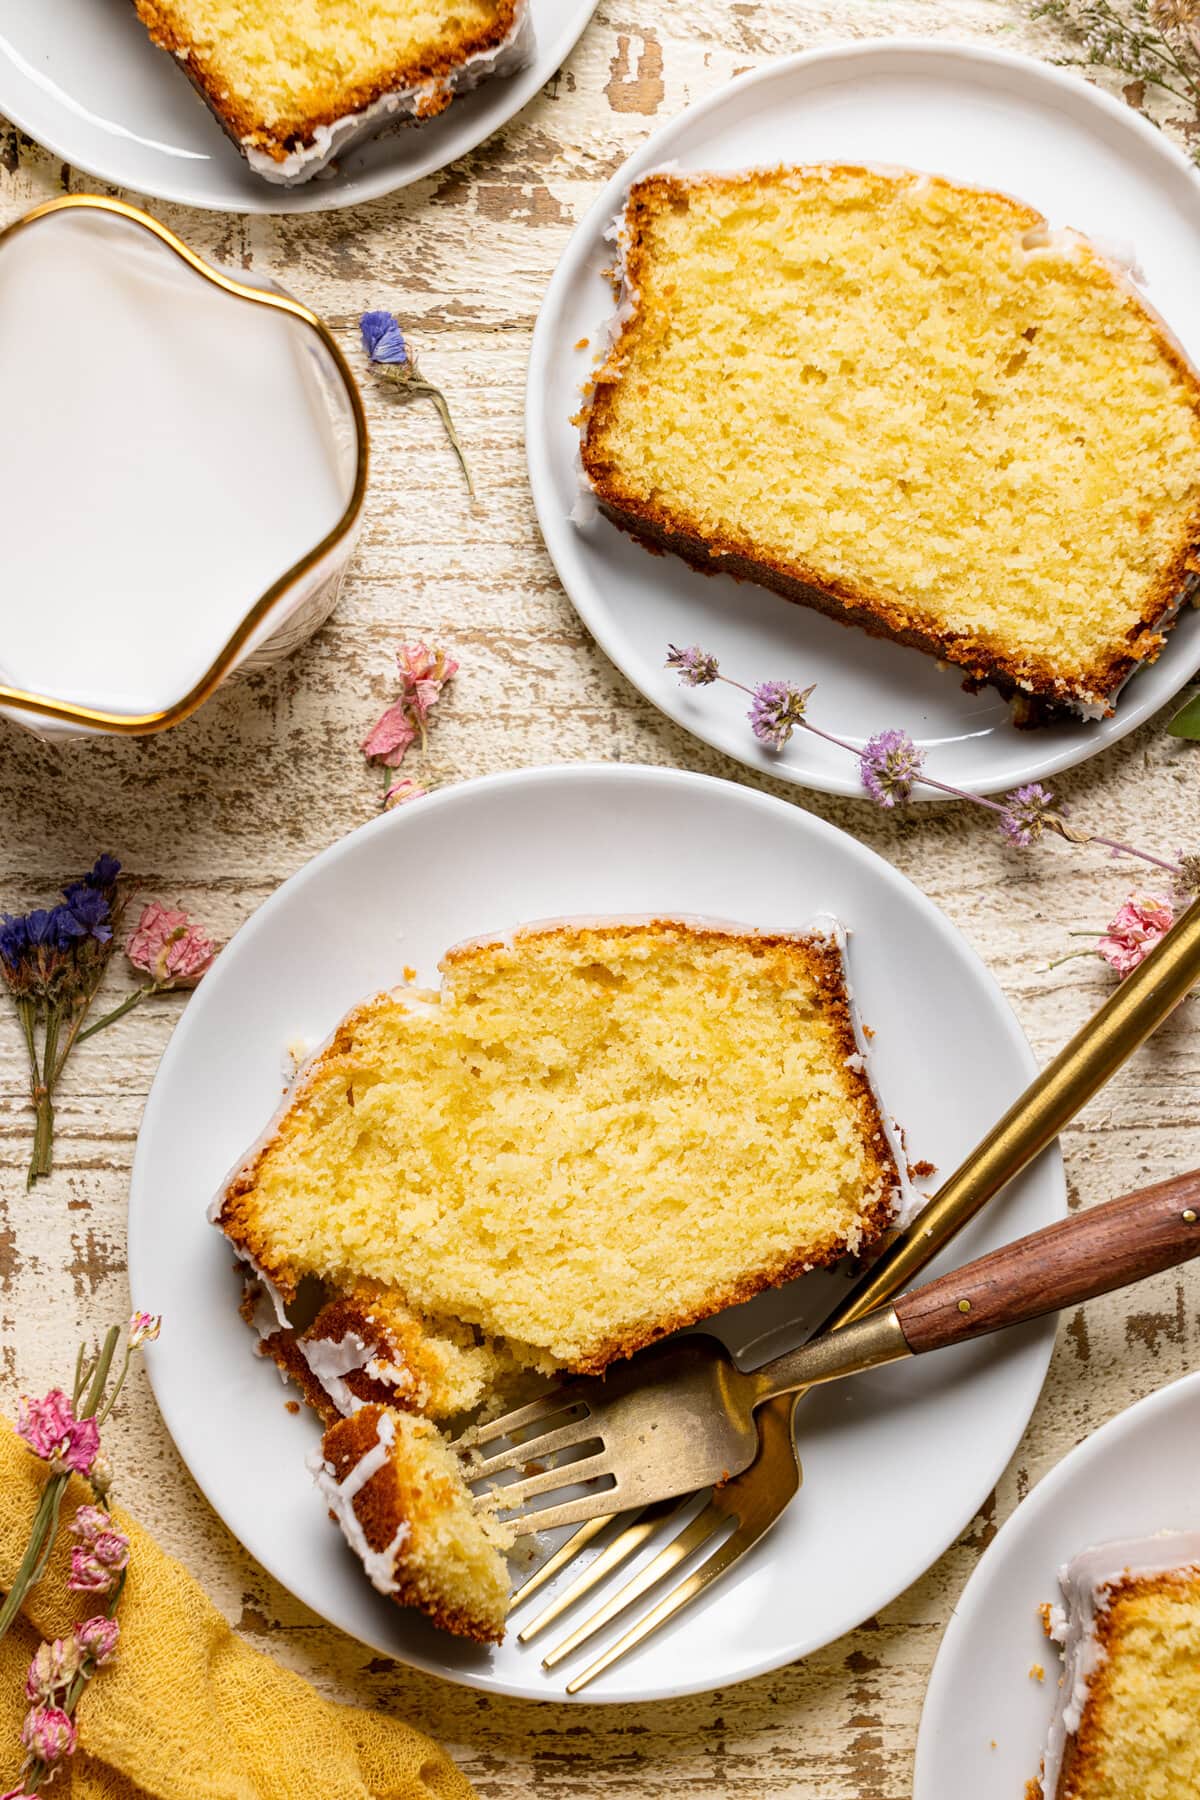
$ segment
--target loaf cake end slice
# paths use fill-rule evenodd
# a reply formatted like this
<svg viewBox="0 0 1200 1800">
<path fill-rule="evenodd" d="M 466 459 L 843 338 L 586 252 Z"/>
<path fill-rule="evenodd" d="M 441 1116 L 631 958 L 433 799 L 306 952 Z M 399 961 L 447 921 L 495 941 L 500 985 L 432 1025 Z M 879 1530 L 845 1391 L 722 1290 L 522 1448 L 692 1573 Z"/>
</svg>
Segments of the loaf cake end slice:
<svg viewBox="0 0 1200 1800">
<path fill-rule="evenodd" d="M 528 61 L 532 51 L 532 26 L 528 0 L 320 0 L 319 4 L 295 5 L 286 0 L 133 0 L 154 42 L 174 56 L 253 169 L 268 180 L 291 186 L 312 179 L 336 157 L 392 120 L 420 122 L 441 112 L 454 98 L 490 76 L 509 74 Z"/>
</svg>

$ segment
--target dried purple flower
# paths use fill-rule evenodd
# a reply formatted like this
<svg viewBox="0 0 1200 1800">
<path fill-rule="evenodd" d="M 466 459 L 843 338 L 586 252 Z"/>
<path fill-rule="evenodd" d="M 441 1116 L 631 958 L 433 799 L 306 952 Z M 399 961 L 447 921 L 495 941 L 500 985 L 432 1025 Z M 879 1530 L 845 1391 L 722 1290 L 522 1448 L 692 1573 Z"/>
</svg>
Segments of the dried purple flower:
<svg viewBox="0 0 1200 1800">
<path fill-rule="evenodd" d="M 924 755 L 905 731 L 889 728 L 870 739 L 859 756 L 860 780 L 870 796 L 881 808 L 889 809 L 911 801 L 913 784 L 920 776 L 924 761 Z"/>
<path fill-rule="evenodd" d="M 409 362 L 408 350 L 398 319 L 392 314 L 383 310 L 365 312 L 361 317 L 359 323 L 364 348 L 370 362 L 399 365 Z"/>
<path fill-rule="evenodd" d="M 807 701 L 813 690 L 811 686 L 803 691 L 787 681 L 770 681 L 759 684 L 754 690 L 748 716 L 755 736 L 773 750 L 781 750 L 790 738 L 794 730 L 804 719 Z"/>
<path fill-rule="evenodd" d="M 692 687 L 711 684 L 719 678 L 719 666 L 717 657 L 696 645 L 680 648 L 669 644 L 665 667 L 677 672 L 683 684 Z"/>
<path fill-rule="evenodd" d="M 0 918 L 0 959 L 9 975 L 15 975 L 21 967 L 30 946 L 27 918 L 23 915 L 5 915 Z"/>
<path fill-rule="evenodd" d="M 1006 803 L 999 820 L 999 830 L 1008 843 L 1018 848 L 1028 848 L 1042 836 L 1054 797 L 1051 791 L 1038 782 L 1021 786 L 1006 797 Z"/>
<path fill-rule="evenodd" d="M 107 895 L 98 888 L 84 884 L 73 884 L 72 889 L 64 890 L 67 906 L 56 910 L 68 914 L 80 927 L 77 936 L 90 936 L 100 943 L 108 943 L 112 939 L 111 908 Z"/>
</svg>

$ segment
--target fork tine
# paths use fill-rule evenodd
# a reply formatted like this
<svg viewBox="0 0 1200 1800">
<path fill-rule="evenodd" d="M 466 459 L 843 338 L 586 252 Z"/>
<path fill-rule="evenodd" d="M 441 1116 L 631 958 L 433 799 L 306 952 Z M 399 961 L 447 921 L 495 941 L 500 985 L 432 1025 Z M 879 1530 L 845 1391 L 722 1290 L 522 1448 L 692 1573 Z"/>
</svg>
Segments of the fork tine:
<svg viewBox="0 0 1200 1800">
<path fill-rule="evenodd" d="M 763 1529 L 739 1527 L 703 1564 L 672 1590 L 594 1662 L 565 1685 L 567 1694 L 578 1693 L 620 1659 L 651 1636 L 723 1574 L 763 1533 Z"/>
<path fill-rule="evenodd" d="M 499 1502 L 498 1510 L 504 1515 L 522 1509 L 528 1500 L 541 1494 L 592 1480 L 599 1476 L 613 1474 L 609 1453 L 602 1448 L 591 1456 L 563 1464 L 500 1488 L 481 1498 L 485 1503 Z M 505 1519 L 507 1523 L 521 1524 L 526 1521 Z M 534 1526 L 538 1529 L 549 1528 L 544 1522 Z M 532 1513 L 531 1518 L 536 1522 L 541 1515 Z M 610 1504 L 605 1510 L 610 1512 L 615 1509 Z"/>
<path fill-rule="evenodd" d="M 631 1503 L 624 1499 L 616 1486 L 610 1486 L 599 1489 L 579 1498 L 558 1505 L 522 1512 L 513 1518 L 505 1518 L 504 1523 L 514 1529 L 517 1536 L 553 1531 L 561 1526 L 574 1525 L 600 1518 L 610 1519 L 617 1513 L 631 1510 Z M 495 1490 L 502 1493 L 508 1490 Z"/>
<path fill-rule="evenodd" d="M 597 1437 L 596 1426 L 589 1423 L 589 1415 L 585 1415 L 554 1431 L 513 1446 L 477 1466 L 468 1460 L 465 1470 L 466 1478 L 471 1485 L 513 1467 L 519 1467 L 532 1461 L 541 1460 L 563 1449 L 567 1449 Z"/>
<path fill-rule="evenodd" d="M 549 1557 L 525 1582 L 510 1595 L 508 1610 L 510 1614 L 549 1582 L 614 1521 L 616 1514 L 606 1514 L 586 1522 Z"/>
<path fill-rule="evenodd" d="M 759 1453 L 748 1471 L 715 1489 L 705 1513 L 733 1521 L 734 1529 L 686 1578 L 670 1591 L 600 1657 L 567 1684 L 566 1692 L 574 1695 L 661 1628 L 731 1567 L 738 1559 L 773 1528 L 802 1484 L 802 1472 L 792 1436 L 793 1395 L 771 1400 L 758 1410 Z M 639 1595 L 636 1580 L 620 1590 L 605 1610 L 606 1617 L 585 1622 L 584 1631 L 610 1621 Z M 580 1633 L 575 1633 L 574 1644 L 584 1641 Z M 565 1654 L 565 1645 L 555 1655 Z M 651 1584 L 642 1582 L 641 1591 Z"/>
<path fill-rule="evenodd" d="M 459 1441 L 463 1448 L 475 1449 L 498 1438 L 511 1436 L 515 1432 L 542 1421 L 579 1403 L 583 1397 L 578 1390 L 578 1384 L 565 1384 L 506 1414 L 472 1429 Z"/>
<path fill-rule="evenodd" d="M 682 1501 L 671 1499 L 655 1503 L 636 1516 L 560 1595 L 556 1596 L 518 1635 L 518 1643 L 529 1642 L 637 1551 L 663 1520 L 686 1504 L 688 1496 Z M 555 1554 L 532 1581 L 526 1584 L 513 1599 L 512 1606 L 527 1598 L 567 1564 L 595 1536 L 612 1520 L 614 1514 L 586 1525 Z"/>
<path fill-rule="evenodd" d="M 720 1525 L 727 1522 L 728 1516 L 711 1502 L 610 1600 L 543 1658 L 543 1667 L 550 1670 L 652 1588 L 713 1535 Z"/>
</svg>

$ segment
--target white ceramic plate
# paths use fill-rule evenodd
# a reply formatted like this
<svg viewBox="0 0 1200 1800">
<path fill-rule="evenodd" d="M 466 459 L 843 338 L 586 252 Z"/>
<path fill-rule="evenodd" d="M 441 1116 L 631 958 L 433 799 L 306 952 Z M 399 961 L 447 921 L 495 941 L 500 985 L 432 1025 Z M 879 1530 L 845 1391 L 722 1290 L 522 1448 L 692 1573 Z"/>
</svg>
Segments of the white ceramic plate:
<svg viewBox="0 0 1200 1800">
<path fill-rule="evenodd" d="M 1200 1526 L 1197 1443 L 1200 1436 L 1200 1375 L 1184 1377 L 1127 1409 L 1077 1446 L 1035 1489 L 996 1535 L 967 1584 L 942 1642 L 928 1689 L 919 1733 L 913 1800 L 946 1800 L 947 1794 L 969 1794 L 972 1800 L 1015 1800 L 1038 1771 L 1056 1699 L 1060 1662 L 1056 1647 L 1045 1638 L 1037 1610 L 1044 1602 L 1060 1600 L 1057 1571 L 1078 1552 L 1094 1544 Z M 1045 1682 L 1029 1677 L 1034 1664 L 1045 1666 Z"/>
<path fill-rule="evenodd" d="M 360 204 L 426 177 L 473 149 L 520 111 L 565 60 L 594 11 L 596 0 L 531 0 L 537 48 L 533 63 L 513 76 L 486 82 L 425 125 L 384 132 L 340 159 L 336 173 L 291 189 L 270 184 L 252 172 L 172 58 L 152 44 L 129 0 L 0 0 L 0 112 L 76 169 L 108 183 L 169 202 L 239 213 L 277 213 L 325 210 Z"/>
<path fill-rule="evenodd" d="M 612 262 L 613 244 L 604 237 L 633 177 L 669 162 L 694 171 L 787 161 L 848 160 L 904 165 L 1007 191 L 1040 208 L 1052 223 L 1133 246 L 1146 277 L 1145 294 L 1200 363 L 1200 183 L 1180 153 L 1140 116 L 1074 77 L 1021 56 L 933 42 L 890 40 L 804 53 L 740 77 L 655 133 L 621 168 L 575 233 L 550 285 L 535 331 L 528 381 L 527 440 L 532 486 L 543 535 L 568 594 L 602 648 L 640 690 L 679 724 L 744 763 L 823 790 L 860 795 L 855 757 L 799 731 L 779 757 L 757 745 L 746 723 L 744 698 L 726 687 L 686 691 L 663 666 L 666 645 L 698 642 L 718 653 L 726 673 L 749 684 L 774 677 L 818 684 L 810 711 L 815 722 L 860 747 L 883 727 L 904 727 L 928 750 L 927 772 L 958 786 L 994 793 L 1077 763 L 1132 730 L 1184 685 L 1200 662 L 1200 612 L 1189 609 L 1158 663 L 1134 678 L 1111 721 L 1017 732 L 995 691 L 966 695 L 960 677 L 921 653 L 871 638 L 755 586 L 697 573 L 674 557 L 652 555 L 602 519 L 580 531 L 568 519 L 577 491 L 577 433 L 570 423 L 614 303 L 604 271 Z"/>
<path fill-rule="evenodd" d="M 287 1414 L 278 1374 L 258 1358 L 239 1314 L 229 1247 L 204 1220 L 210 1198 L 279 1102 L 284 1047 L 298 1036 L 319 1041 L 355 1000 L 395 981 L 406 962 L 428 979 L 446 948 L 473 935 L 548 916 L 681 911 L 779 927 L 831 910 L 854 931 L 851 970 L 866 1020 L 876 1029 L 877 1072 L 885 1102 L 908 1129 L 910 1153 L 949 1171 L 1027 1082 L 1035 1065 L 1010 1009 L 987 972 L 945 918 L 905 879 L 854 840 L 782 802 L 709 778 L 647 768 L 571 766 L 484 778 L 445 790 L 358 830 L 284 884 L 239 932 L 190 1002 L 161 1065 L 145 1113 L 133 1174 L 129 1239 L 134 1305 L 165 1314 L 164 1334 L 147 1361 L 167 1427 L 211 1504 L 252 1554 L 311 1608 L 381 1652 L 470 1684 L 528 1697 L 560 1697 L 564 1675 L 544 1676 L 533 1647 L 481 1651 L 440 1634 L 374 1593 L 326 1515 L 303 1464 L 316 1422 Z M 787 1662 L 840 1635 L 898 1594 L 956 1538 L 999 1476 L 1032 1413 L 1050 1353 L 1054 1326 L 1047 1323 L 838 1386 L 806 1403 L 803 1421 L 804 1488 L 772 1536 L 676 1625 L 587 1693 L 588 1700 L 644 1699 L 719 1686 Z M 724 1335 L 736 1351 L 755 1343 L 754 1361 L 786 1347 L 829 1306 L 834 1278 L 816 1276 L 724 1316 Z M 1048 1222 L 1066 1210 L 1061 1166 L 1055 1153 L 1015 1186 L 963 1240 L 958 1259 Z"/>
</svg>

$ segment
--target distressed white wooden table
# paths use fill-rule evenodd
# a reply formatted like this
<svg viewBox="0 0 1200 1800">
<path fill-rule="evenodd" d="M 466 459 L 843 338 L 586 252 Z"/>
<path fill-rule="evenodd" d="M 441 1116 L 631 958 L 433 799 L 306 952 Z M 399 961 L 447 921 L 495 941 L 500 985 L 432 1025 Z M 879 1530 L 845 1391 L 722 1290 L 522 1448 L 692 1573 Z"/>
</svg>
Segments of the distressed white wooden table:
<svg viewBox="0 0 1200 1800">
<path fill-rule="evenodd" d="M 438 177 L 354 212 L 242 220 L 154 206 L 203 255 L 275 275 L 327 318 L 357 362 L 356 316 L 368 306 L 395 308 L 410 326 L 428 373 L 446 387 L 481 490 L 472 511 L 432 410 L 366 387 L 375 454 L 363 536 L 338 613 L 308 647 L 276 672 L 232 685 L 186 725 L 160 738 L 55 750 L 0 721 L 0 908 L 32 905 L 109 848 L 161 899 L 182 902 L 225 938 L 299 865 L 377 810 L 380 785 L 357 752 L 358 738 L 391 693 L 391 647 L 422 635 L 453 648 L 463 668 L 437 721 L 425 770 L 439 782 L 539 762 L 592 758 L 664 763 L 753 780 L 658 717 L 592 646 L 561 592 L 538 536 L 522 463 L 522 379 L 536 307 L 570 231 L 601 185 L 652 125 L 740 71 L 778 54 L 850 37 L 916 32 L 1058 54 L 1062 43 L 1011 0 L 690 0 L 606 0 L 566 68 L 501 136 Z M 310 1615 L 249 1560 L 208 1509 L 178 1461 L 140 1376 L 113 1426 L 122 1495 L 253 1641 L 327 1691 L 407 1716 L 444 1740 L 488 1800 L 682 1799 L 901 1800 L 907 1793 L 924 1683 L 955 1598 L 997 1526 L 1074 1443 L 1126 1404 L 1196 1364 L 1200 1335 L 1195 1274 L 1165 1276 L 1065 1321 L 1042 1401 L 1012 1465 L 970 1529 L 936 1567 L 877 1618 L 808 1661 L 728 1691 L 663 1705 L 574 1709 L 489 1699 L 375 1658 Z M 156 1000 L 79 1051 L 60 1095 L 57 1171 L 28 1196 L 22 1179 L 29 1138 L 22 1049 L 12 1009 L 0 1007 L 0 1405 L 66 1376 L 78 1337 L 126 1314 L 125 1216 L 128 1173 L 143 1102 L 181 1002 Z M 999 977 L 1039 1054 L 1050 1054 L 1101 1000 L 1112 979 L 1098 963 L 1077 962 L 1046 972 L 1072 926 L 1104 922 L 1130 882 L 1101 856 L 1054 843 L 1023 859 L 1005 851 L 984 818 L 941 806 L 910 820 L 777 788 L 890 857 L 954 919 Z M 1085 1205 L 1200 1162 L 1200 1000 L 1192 999 L 1066 1137 L 1072 1203 Z M 1169 851 L 1200 839 L 1200 752 L 1165 737 L 1161 718 L 1057 785 L 1082 820 Z M 95 187 L 0 122 L 0 224 L 59 192 Z M 65 319 L 87 296 L 62 295 Z"/>
</svg>

